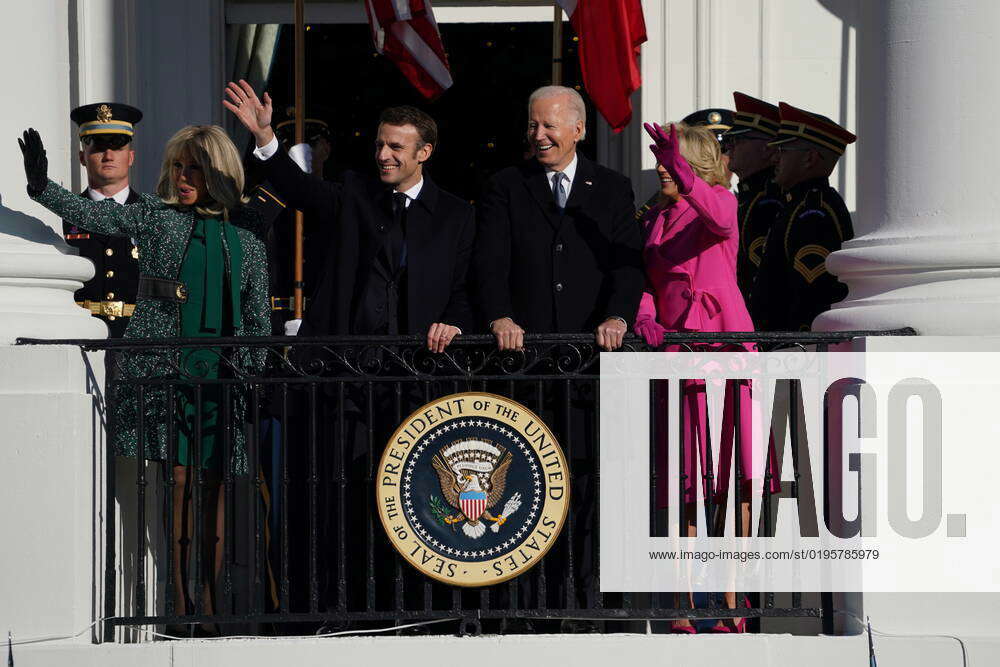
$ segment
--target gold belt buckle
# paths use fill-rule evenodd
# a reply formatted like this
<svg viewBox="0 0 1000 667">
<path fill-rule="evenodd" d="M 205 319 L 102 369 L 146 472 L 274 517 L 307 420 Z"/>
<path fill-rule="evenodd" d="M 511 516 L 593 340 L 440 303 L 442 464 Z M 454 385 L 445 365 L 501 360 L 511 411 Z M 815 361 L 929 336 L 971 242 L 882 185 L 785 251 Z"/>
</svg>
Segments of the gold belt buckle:
<svg viewBox="0 0 1000 667">
<path fill-rule="evenodd" d="M 121 317 L 123 314 L 123 309 L 124 301 L 103 301 L 101 304 L 101 314 L 104 316 L 110 316 Z"/>
</svg>

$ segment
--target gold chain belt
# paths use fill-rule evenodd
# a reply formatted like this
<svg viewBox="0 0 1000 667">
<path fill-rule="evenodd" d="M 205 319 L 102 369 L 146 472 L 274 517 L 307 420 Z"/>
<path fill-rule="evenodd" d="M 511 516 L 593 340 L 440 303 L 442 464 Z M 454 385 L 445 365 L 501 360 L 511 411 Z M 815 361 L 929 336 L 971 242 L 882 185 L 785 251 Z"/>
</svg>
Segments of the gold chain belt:
<svg viewBox="0 0 1000 667">
<path fill-rule="evenodd" d="M 76 304 L 88 310 L 94 315 L 104 316 L 125 317 L 132 316 L 135 308 L 135 304 L 127 304 L 122 301 L 97 301 L 85 300 Z"/>
</svg>

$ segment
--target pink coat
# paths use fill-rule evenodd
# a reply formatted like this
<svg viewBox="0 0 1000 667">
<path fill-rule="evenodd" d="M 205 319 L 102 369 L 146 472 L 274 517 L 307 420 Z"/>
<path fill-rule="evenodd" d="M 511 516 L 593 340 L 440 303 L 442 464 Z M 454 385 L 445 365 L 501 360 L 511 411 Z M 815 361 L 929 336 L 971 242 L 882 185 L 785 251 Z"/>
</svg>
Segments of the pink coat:
<svg viewBox="0 0 1000 667">
<path fill-rule="evenodd" d="M 695 178 L 693 188 L 669 209 L 651 209 L 643 219 L 647 238 L 643 252 L 647 281 L 637 319 L 654 316 L 666 330 L 698 332 L 753 331 L 753 324 L 736 281 L 736 266 L 739 241 L 736 197 L 723 186 L 710 186 L 700 178 Z M 763 471 L 756 469 L 751 443 L 753 405 L 749 383 L 727 380 L 718 478 L 706 477 L 708 439 L 705 384 L 701 380 L 683 382 L 684 406 L 684 470 L 686 477 L 684 502 L 695 502 L 697 480 L 703 481 L 703 494 L 721 502 L 728 488 L 734 453 L 734 436 L 737 429 L 741 431 L 740 465 L 744 476 L 745 494 L 753 484 L 760 485 Z M 667 448 L 666 429 L 661 425 L 656 466 L 665 471 Z M 658 505 L 665 508 L 667 499 L 666 475 L 662 475 L 657 484 Z M 771 493 L 780 491 L 776 469 L 772 467 Z M 737 388 L 741 403 L 738 418 L 734 419 Z M 666 423 L 668 410 L 665 403 L 657 416 Z M 747 343 L 742 346 L 751 351 L 754 345 Z M 678 346 L 667 346 L 666 350 L 678 350 Z"/>
<path fill-rule="evenodd" d="M 753 324 L 736 281 L 736 266 L 739 241 L 736 197 L 723 186 L 711 186 L 697 177 L 691 191 L 668 209 L 651 209 L 643 219 L 647 238 L 643 253 L 647 277 L 647 286 L 640 309 L 640 316 L 655 307 L 656 320 L 669 331 L 698 331 L 702 332 L 753 331 Z"/>
</svg>

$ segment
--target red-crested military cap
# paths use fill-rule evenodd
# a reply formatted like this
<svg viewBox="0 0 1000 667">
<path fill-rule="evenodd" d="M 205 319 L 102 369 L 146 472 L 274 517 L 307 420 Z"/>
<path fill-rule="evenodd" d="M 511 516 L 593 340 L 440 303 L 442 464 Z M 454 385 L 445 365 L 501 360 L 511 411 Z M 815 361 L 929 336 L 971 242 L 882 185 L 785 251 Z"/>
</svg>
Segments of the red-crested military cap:
<svg viewBox="0 0 1000 667">
<path fill-rule="evenodd" d="M 761 138 L 772 138 L 778 136 L 781 120 L 779 108 L 772 104 L 740 92 L 733 92 L 736 111 L 735 112 L 732 127 L 724 136 L 744 135 L 752 133 L 761 135 Z"/>
<path fill-rule="evenodd" d="M 799 139 L 805 140 L 843 155 L 847 145 L 856 141 L 856 136 L 827 117 L 802 110 L 781 101 L 779 107 L 781 123 L 777 139 L 769 145 L 778 145 Z"/>
</svg>

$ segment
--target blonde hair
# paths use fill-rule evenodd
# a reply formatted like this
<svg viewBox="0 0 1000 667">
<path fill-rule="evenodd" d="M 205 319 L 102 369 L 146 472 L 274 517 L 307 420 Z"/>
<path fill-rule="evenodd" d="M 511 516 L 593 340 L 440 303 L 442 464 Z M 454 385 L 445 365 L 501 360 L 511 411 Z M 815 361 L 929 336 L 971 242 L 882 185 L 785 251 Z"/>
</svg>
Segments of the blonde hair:
<svg viewBox="0 0 1000 667">
<path fill-rule="evenodd" d="M 682 155 L 698 176 L 712 186 L 719 185 L 729 188 L 731 184 L 731 179 L 722 160 L 721 148 L 714 132 L 706 127 L 702 126 L 690 126 L 684 123 L 674 123 L 680 143 L 680 150 Z"/>
<path fill-rule="evenodd" d="M 221 216 L 228 221 L 231 211 L 248 201 L 242 196 L 244 184 L 244 171 L 238 151 L 223 129 L 213 125 L 191 125 L 183 128 L 170 138 L 166 144 L 161 171 L 156 193 L 166 205 L 180 206 L 178 194 L 172 176 L 173 165 L 185 152 L 202 169 L 210 201 L 194 206 L 194 212 L 204 216 Z"/>
</svg>

